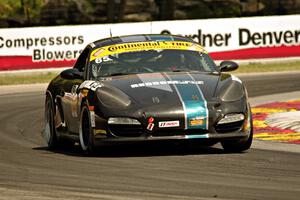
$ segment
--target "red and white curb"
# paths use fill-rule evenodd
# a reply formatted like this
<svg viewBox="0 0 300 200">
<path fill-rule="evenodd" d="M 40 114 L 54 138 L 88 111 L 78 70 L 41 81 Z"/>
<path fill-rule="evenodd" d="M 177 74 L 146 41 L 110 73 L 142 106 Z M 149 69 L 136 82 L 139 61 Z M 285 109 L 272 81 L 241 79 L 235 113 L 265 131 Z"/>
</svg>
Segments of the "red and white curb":
<svg viewBox="0 0 300 200">
<path fill-rule="evenodd" d="M 276 102 L 265 104 L 260 105 L 252 108 L 254 128 L 254 138 L 262 140 L 267 140 L 283 142 L 298 144 L 300 144 L 300 100 L 293 100 L 289 101 L 281 102 Z"/>
</svg>

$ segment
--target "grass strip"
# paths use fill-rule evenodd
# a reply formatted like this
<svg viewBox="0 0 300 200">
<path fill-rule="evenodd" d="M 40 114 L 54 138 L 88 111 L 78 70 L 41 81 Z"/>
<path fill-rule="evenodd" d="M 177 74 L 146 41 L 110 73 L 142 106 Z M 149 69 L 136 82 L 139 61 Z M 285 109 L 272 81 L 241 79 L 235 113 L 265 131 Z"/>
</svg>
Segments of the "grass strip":
<svg viewBox="0 0 300 200">
<path fill-rule="evenodd" d="M 244 65 L 240 65 L 238 69 L 232 73 L 248 73 L 267 72 L 274 72 L 293 71 L 300 71 L 300 61 L 292 61 L 287 62 L 271 63 L 252 63 Z"/>
<path fill-rule="evenodd" d="M 48 72 L 46 73 L 39 73 L 21 74 L 16 74 L 18 75 L 10 74 L 0 75 L 0 85 L 8 85 L 25 84 L 42 83 L 46 83 L 53 79 L 58 73 L 59 72 Z"/>
</svg>

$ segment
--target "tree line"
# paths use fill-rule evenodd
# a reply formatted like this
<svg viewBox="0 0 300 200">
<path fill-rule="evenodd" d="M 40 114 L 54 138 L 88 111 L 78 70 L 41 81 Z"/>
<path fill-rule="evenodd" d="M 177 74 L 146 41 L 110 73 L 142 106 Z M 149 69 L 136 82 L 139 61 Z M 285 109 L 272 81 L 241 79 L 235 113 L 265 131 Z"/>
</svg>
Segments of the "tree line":
<svg viewBox="0 0 300 200">
<path fill-rule="evenodd" d="M 208 0 L 115 0 L 1 0 L 0 5 L 0 27 L 44 26 L 74 24 L 114 23 L 123 22 L 133 22 L 146 21 L 167 20 L 196 19 L 217 18 L 273 15 L 300 14 L 300 0 Z"/>
</svg>

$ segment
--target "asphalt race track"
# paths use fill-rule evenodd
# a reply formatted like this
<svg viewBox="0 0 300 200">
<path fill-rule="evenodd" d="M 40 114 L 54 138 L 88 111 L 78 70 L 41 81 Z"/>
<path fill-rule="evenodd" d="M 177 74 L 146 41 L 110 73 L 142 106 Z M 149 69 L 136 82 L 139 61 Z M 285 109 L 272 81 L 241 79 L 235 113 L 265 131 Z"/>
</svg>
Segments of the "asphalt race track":
<svg viewBox="0 0 300 200">
<path fill-rule="evenodd" d="M 295 152 L 276 150 L 281 144 L 268 142 L 274 148 L 270 149 L 257 145 L 246 153 L 230 154 L 225 154 L 220 146 L 208 147 L 190 146 L 167 144 L 143 144 L 116 146 L 100 149 L 97 155 L 93 157 L 84 157 L 78 145 L 71 149 L 62 149 L 55 152 L 48 151 L 40 134 L 43 124 L 44 96 L 42 92 L 0 95 L 0 199 L 29 199 L 119 199 L 202 199 L 270 199 L 274 200 L 299 199 L 300 195 L 300 150 Z M 248 88 L 250 97 L 294 91 L 300 91 L 300 74 L 266 75 L 242 77 Z"/>
</svg>

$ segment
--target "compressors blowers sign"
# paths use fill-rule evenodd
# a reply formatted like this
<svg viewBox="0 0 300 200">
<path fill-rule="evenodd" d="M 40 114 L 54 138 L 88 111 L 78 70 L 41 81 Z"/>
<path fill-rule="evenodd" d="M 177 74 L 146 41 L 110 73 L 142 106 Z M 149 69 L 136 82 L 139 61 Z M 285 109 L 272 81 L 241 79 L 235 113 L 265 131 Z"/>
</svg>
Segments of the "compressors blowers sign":
<svg viewBox="0 0 300 200">
<path fill-rule="evenodd" d="M 72 66 L 84 47 L 89 43 L 109 36 L 111 31 L 114 36 L 120 35 L 141 34 L 170 34 L 186 36 L 191 38 L 205 47 L 205 48 L 215 60 L 247 60 L 256 61 L 262 59 L 287 58 L 300 58 L 300 15 L 289 15 L 285 16 L 254 17 L 246 18 L 211 19 L 201 20 L 166 21 L 152 22 L 110 24 L 88 25 L 45 27 L 31 28 L 20 28 L 0 29 L 0 71 L 9 70 L 25 69 L 48 68 L 68 67 Z"/>
</svg>

